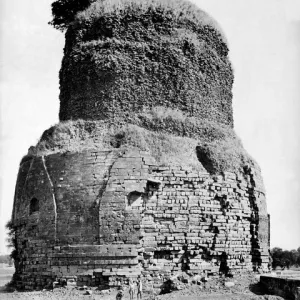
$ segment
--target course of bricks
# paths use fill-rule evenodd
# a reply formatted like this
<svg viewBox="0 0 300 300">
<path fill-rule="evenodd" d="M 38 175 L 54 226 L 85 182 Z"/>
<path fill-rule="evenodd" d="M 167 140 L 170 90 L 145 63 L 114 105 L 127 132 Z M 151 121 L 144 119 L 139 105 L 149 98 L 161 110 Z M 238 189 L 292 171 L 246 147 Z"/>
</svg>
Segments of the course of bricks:
<svg viewBox="0 0 300 300">
<path fill-rule="evenodd" d="M 18 258 L 16 262 L 16 281 L 19 288 L 34 289 L 50 286 L 53 281 L 73 279 L 80 285 L 115 286 L 141 275 L 159 290 L 167 280 L 179 272 L 184 271 L 191 275 L 217 274 L 221 271 L 233 273 L 252 270 L 254 266 L 266 270 L 269 262 L 268 247 L 268 216 L 266 211 L 264 191 L 259 190 L 261 183 L 254 183 L 252 174 L 237 175 L 229 172 L 215 177 L 205 172 L 197 172 L 177 166 L 171 167 L 157 166 L 155 161 L 147 152 L 136 149 L 122 151 L 117 149 L 109 151 L 91 150 L 79 153 L 54 154 L 25 161 L 20 168 L 16 189 L 13 220 L 16 231 Z M 34 197 L 39 203 L 37 211 L 30 213 L 30 203 Z"/>
</svg>

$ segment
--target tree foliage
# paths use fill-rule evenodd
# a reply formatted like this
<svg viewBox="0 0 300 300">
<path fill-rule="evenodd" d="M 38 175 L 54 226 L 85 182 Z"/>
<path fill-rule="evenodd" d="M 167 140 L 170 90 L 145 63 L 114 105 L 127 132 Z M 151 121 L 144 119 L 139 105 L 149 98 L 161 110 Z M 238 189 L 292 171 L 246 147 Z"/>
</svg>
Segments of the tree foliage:
<svg viewBox="0 0 300 300">
<path fill-rule="evenodd" d="M 281 249 L 281 248 L 276 247 L 271 250 L 271 254 L 273 262 L 272 263 L 272 267 L 274 268 L 278 267 L 285 268 L 285 267 L 289 269 L 292 266 L 300 266 L 300 247 L 296 250 L 292 250 L 290 251 Z"/>
<path fill-rule="evenodd" d="M 7 239 L 8 245 L 6 245 L 10 248 L 12 248 L 12 251 L 10 255 L 10 258 L 15 259 L 16 257 L 16 250 L 17 246 L 15 232 L 15 228 L 14 228 L 12 220 L 11 220 L 7 222 L 6 227 L 7 231 L 8 231 L 7 235 L 8 237 Z"/>
<path fill-rule="evenodd" d="M 68 26 L 74 19 L 77 13 L 84 10 L 88 7 L 89 7 L 91 3 L 95 2 L 97 0 L 56 0 L 56 1 L 52 3 L 51 8 L 52 6 L 52 13 L 53 19 L 49 23 L 57 29 L 64 31 Z"/>
</svg>

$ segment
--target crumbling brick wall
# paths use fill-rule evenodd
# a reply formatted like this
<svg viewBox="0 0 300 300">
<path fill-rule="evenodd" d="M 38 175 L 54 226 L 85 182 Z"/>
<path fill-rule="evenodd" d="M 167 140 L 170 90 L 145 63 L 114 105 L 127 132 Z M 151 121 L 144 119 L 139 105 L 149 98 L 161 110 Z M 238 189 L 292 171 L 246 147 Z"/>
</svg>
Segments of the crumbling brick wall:
<svg viewBox="0 0 300 300">
<path fill-rule="evenodd" d="M 136 149 L 122 152 L 116 148 L 114 151 L 87 151 L 83 153 L 55 154 L 26 161 L 21 165 L 14 207 L 14 223 L 18 243 L 19 261 L 17 272 L 19 286 L 29 289 L 44 286 L 59 278 L 77 278 L 78 284 L 117 285 L 119 280 L 138 276 L 142 273 L 153 275 L 159 273 L 163 276 L 158 280 L 154 275 L 152 279 L 158 287 L 171 276 L 181 271 L 185 271 L 192 275 L 197 274 L 252 270 L 255 265 L 267 268 L 268 258 L 268 247 L 267 238 L 261 234 L 267 219 L 264 193 L 254 186 L 251 174 L 245 176 L 229 173 L 218 176 L 212 176 L 205 172 L 198 172 L 176 166 L 168 167 L 158 166 L 153 158 L 147 152 Z M 39 199 L 39 210 L 30 214 L 30 201 L 34 198 Z"/>
</svg>

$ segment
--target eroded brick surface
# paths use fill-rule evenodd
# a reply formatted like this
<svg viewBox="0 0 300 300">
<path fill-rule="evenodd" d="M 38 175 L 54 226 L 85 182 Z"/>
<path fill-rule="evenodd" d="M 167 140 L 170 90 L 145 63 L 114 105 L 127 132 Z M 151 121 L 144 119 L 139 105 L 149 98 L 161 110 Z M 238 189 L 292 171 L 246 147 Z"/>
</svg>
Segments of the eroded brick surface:
<svg viewBox="0 0 300 300">
<path fill-rule="evenodd" d="M 19 286 L 29 289 L 33 289 L 44 286 L 59 278 L 75 278 L 78 284 L 117 285 L 128 277 L 148 276 L 158 287 L 169 277 L 180 271 L 197 274 L 251 270 L 256 266 L 266 269 L 269 260 L 268 251 L 268 217 L 265 205 L 265 194 L 256 187 L 262 185 L 254 182 L 252 174 L 239 174 L 227 173 L 217 176 L 178 167 L 157 166 L 155 161 L 148 153 L 137 149 L 122 151 L 117 149 L 110 151 L 87 151 L 79 153 L 54 154 L 43 157 L 37 157 L 21 164 L 16 191 L 13 218 L 18 246 L 17 276 Z M 30 214 L 30 202 L 35 197 L 39 202 L 38 210 Z"/>
</svg>

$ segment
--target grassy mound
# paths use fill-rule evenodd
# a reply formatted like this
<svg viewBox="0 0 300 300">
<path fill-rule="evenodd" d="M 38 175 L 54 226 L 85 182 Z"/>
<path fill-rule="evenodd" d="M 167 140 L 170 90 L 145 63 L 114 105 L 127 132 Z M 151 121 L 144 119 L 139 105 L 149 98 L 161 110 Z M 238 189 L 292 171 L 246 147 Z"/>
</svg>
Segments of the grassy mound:
<svg viewBox="0 0 300 300">
<path fill-rule="evenodd" d="M 216 140 L 222 140 L 226 139 L 235 140 L 239 140 L 231 126 L 229 126 L 205 119 L 200 119 L 195 117 L 191 117 L 177 109 L 166 108 L 162 106 L 158 106 L 150 109 L 145 109 L 139 113 L 130 115 L 126 118 L 126 122 L 132 123 L 149 130 L 157 132 L 161 132 L 167 134 L 171 134 L 179 136 L 192 138 L 201 140 L 202 143 L 206 142 L 210 143 Z"/>
<path fill-rule="evenodd" d="M 181 0 L 98 0 L 93 3 L 86 9 L 78 13 L 75 19 L 78 23 L 87 21 L 92 22 L 101 17 L 113 14 L 121 15 L 125 13 L 134 15 L 138 11 L 140 15 L 150 13 L 154 11 L 159 12 L 161 19 L 168 19 L 172 18 L 175 22 L 181 23 L 182 22 L 194 24 L 197 26 L 204 26 L 206 25 L 211 27 L 218 31 L 222 36 L 225 42 L 226 40 L 225 35 L 217 22 L 205 12 L 189 1 Z"/>
<path fill-rule="evenodd" d="M 221 127 L 208 121 L 202 121 L 200 129 L 198 120 L 188 117 L 177 111 L 169 110 L 160 115 L 163 109 L 151 111 L 145 112 L 139 116 L 143 119 L 139 124 L 114 124 L 104 121 L 82 121 L 84 120 L 62 122 L 45 131 L 37 145 L 30 148 L 28 155 L 40 156 L 69 151 L 74 152 L 80 152 L 89 149 L 109 150 L 116 149 L 126 149 L 133 147 L 149 152 L 160 165 L 189 167 L 196 170 L 205 170 L 212 174 L 221 174 L 225 172 L 243 173 L 251 169 L 256 170 L 254 175 L 260 182 L 260 168 L 244 149 L 240 140 L 230 127 Z M 197 127 L 197 131 L 192 133 L 189 129 Z M 183 134 L 188 132 L 192 134 Z"/>
<path fill-rule="evenodd" d="M 65 52 L 60 75 L 61 94 L 60 121 L 81 119 L 92 120 L 116 119 L 127 117 L 131 112 L 140 113 L 144 108 L 149 109 L 156 106 L 162 106 L 181 110 L 187 114 L 196 118 L 214 120 L 214 122 L 233 126 L 232 99 L 233 71 L 228 56 L 228 47 L 215 22 L 205 13 L 189 2 L 176 0 L 172 1 L 161 0 L 131 1 L 127 0 L 117 1 L 104 1 L 93 2 L 88 8 L 78 14 L 75 21 L 67 28 Z"/>
<path fill-rule="evenodd" d="M 141 150 L 150 152 L 151 156 L 155 158 L 159 165 L 171 165 L 176 166 L 181 165 L 203 171 L 204 169 L 197 159 L 195 149 L 197 145 L 197 141 L 193 139 L 149 131 L 136 125 L 130 124 L 117 126 L 100 121 L 86 121 L 79 120 L 73 121 L 62 122 L 45 131 L 37 145 L 29 149 L 28 156 L 37 156 L 48 155 L 56 153 L 63 153 L 68 151 L 73 152 L 79 152 L 90 149 L 106 150 L 119 149 L 121 150 L 135 147 Z M 25 161 L 26 157 L 22 159 Z"/>
</svg>

